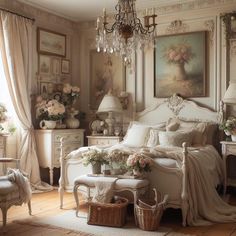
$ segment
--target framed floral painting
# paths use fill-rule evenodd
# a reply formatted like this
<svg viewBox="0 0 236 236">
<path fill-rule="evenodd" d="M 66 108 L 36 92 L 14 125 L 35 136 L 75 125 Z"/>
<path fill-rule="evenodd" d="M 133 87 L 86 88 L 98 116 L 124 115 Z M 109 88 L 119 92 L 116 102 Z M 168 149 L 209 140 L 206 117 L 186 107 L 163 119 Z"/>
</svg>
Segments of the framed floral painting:
<svg viewBox="0 0 236 236">
<path fill-rule="evenodd" d="M 158 36 L 155 43 L 154 58 L 154 96 L 160 98 L 168 97 L 176 93 L 184 97 L 201 97 L 206 96 L 206 53 L 206 31 L 202 31 L 198 32 L 192 32 L 183 34 L 163 36 Z"/>
</svg>

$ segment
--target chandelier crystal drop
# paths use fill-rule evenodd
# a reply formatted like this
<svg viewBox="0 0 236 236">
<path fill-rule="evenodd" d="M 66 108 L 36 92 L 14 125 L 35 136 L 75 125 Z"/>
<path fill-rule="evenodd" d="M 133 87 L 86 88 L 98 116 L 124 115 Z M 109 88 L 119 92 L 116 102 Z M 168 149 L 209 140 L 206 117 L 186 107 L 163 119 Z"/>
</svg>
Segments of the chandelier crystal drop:
<svg viewBox="0 0 236 236">
<path fill-rule="evenodd" d="M 98 52 L 102 51 L 106 53 L 118 53 L 122 58 L 125 65 L 130 65 L 133 52 L 139 47 L 143 49 L 146 47 L 153 46 L 154 39 L 156 35 L 156 25 L 155 20 L 157 16 L 155 12 L 153 7 L 152 12 L 149 16 L 148 8 L 144 17 L 144 27 L 141 21 L 137 16 L 137 13 L 135 9 L 135 0 L 119 0 L 115 7 L 116 13 L 114 16 L 114 22 L 109 29 L 107 18 L 106 9 L 103 9 L 103 17 L 97 17 L 97 24 L 96 47 Z"/>
</svg>

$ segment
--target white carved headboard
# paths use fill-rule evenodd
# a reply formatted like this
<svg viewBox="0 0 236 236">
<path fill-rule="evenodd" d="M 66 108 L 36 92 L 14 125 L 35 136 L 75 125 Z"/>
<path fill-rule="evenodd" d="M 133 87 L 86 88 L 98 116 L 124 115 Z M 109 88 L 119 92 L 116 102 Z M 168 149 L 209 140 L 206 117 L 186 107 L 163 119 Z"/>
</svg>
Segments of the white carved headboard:
<svg viewBox="0 0 236 236">
<path fill-rule="evenodd" d="M 219 111 L 213 111 L 207 108 L 200 106 L 192 101 L 186 100 L 182 98 L 175 94 L 171 97 L 166 99 L 160 103 L 155 104 L 141 112 L 135 114 L 135 119 L 146 124 L 153 125 L 163 122 L 167 121 L 170 117 L 178 117 L 186 120 L 197 121 L 208 121 L 216 123 L 220 123 L 223 118 L 223 104 L 220 105 Z"/>
</svg>

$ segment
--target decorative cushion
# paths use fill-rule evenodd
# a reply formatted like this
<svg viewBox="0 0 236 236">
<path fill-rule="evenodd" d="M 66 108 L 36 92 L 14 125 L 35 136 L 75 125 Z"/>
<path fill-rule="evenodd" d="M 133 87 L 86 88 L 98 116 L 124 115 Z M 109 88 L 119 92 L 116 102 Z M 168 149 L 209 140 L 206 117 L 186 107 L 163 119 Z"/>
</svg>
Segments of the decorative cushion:
<svg viewBox="0 0 236 236">
<path fill-rule="evenodd" d="M 126 188 L 136 189 L 145 187 L 149 185 L 149 181 L 146 179 L 117 179 L 114 185 L 114 189 L 116 190 L 120 190 Z M 84 185 L 92 188 L 95 187 L 95 183 L 98 179 L 103 177 L 96 177 L 84 175 L 82 175 L 75 179 L 74 182 L 75 185 Z"/>
<path fill-rule="evenodd" d="M 180 122 L 178 118 L 170 118 L 167 122 L 166 127 L 166 131 L 175 131 L 179 128 L 180 124 Z"/>
<path fill-rule="evenodd" d="M 129 128 L 125 137 L 124 138 L 123 144 L 127 145 L 128 146 L 135 147 L 139 147 L 146 146 L 147 141 L 149 134 L 150 127 L 145 125 L 133 123 L 131 127 L 132 128 Z"/>
<path fill-rule="evenodd" d="M 162 129 L 151 129 L 150 131 L 149 138 L 147 142 L 147 147 L 153 147 L 160 144 L 159 141 L 159 132 L 164 130 Z"/>
<path fill-rule="evenodd" d="M 170 131 L 165 131 L 167 132 L 161 131 L 159 133 L 159 139 L 160 145 L 165 146 L 176 146 L 181 147 L 183 142 L 187 142 L 189 147 L 192 143 L 192 132 Z"/>
<path fill-rule="evenodd" d="M 205 145 L 208 143 L 207 140 L 208 133 L 207 131 L 207 127 L 209 123 L 207 122 L 189 121 L 177 118 L 171 118 L 170 124 L 171 123 L 175 123 L 173 122 L 179 123 L 178 131 L 184 131 L 188 132 L 192 131 L 193 138 L 192 143 L 194 145 Z"/>
</svg>

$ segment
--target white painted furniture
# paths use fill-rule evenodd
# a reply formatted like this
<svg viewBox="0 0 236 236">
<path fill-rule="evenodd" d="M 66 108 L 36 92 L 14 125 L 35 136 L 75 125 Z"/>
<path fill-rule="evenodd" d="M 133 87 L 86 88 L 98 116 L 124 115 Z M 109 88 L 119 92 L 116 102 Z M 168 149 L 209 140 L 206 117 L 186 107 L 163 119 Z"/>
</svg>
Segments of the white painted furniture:
<svg viewBox="0 0 236 236">
<path fill-rule="evenodd" d="M 20 194 L 20 186 L 15 182 L 9 179 L 8 176 L 0 176 L 0 208 L 2 212 L 3 226 L 3 232 L 6 232 L 7 214 L 8 209 L 12 206 L 15 205 L 22 205 L 24 201 L 21 197 Z M 19 159 L 7 158 L 0 158 L 0 163 L 6 164 L 7 163 L 16 162 L 17 164 L 18 169 Z M 31 215 L 31 202 L 30 200 L 27 202 L 28 206 L 29 215 Z"/>
<path fill-rule="evenodd" d="M 224 174 L 224 194 L 226 194 L 227 186 L 228 185 L 236 186 L 235 181 L 234 183 L 228 180 L 227 171 L 227 157 L 230 155 L 236 156 L 236 142 L 228 141 L 221 141 L 222 149 L 223 164 Z"/>
<path fill-rule="evenodd" d="M 219 111 L 213 111 L 207 108 L 199 106 L 198 104 L 192 101 L 186 100 L 174 94 L 172 97 L 165 99 L 161 102 L 159 102 L 141 112 L 134 115 L 134 120 L 153 126 L 156 124 L 168 121 L 171 118 L 176 117 L 187 121 L 204 122 L 209 122 L 217 124 L 222 122 L 223 116 L 223 104 L 220 104 L 220 108 Z M 182 164 L 179 166 L 171 167 L 160 164 L 162 163 L 157 163 L 150 173 L 148 173 L 149 183 L 150 181 L 150 189 L 155 188 L 163 195 L 167 194 L 169 197 L 166 207 L 175 208 L 180 208 L 182 212 L 182 222 L 185 227 L 189 204 L 188 197 L 188 149 L 185 143 L 183 145 L 183 155 Z M 83 166 L 81 156 L 73 157 L 61 155 L 61 159 L 64 167 L 65 174 L 71 171 L 71 165 L 72 161 L 74 170 L 80 170 L 78 174 L 78 171 L 73 178 L 89 173 L 88 168 Z M 73 186 L 73 180 L 68 178 L 67 180 L 66 186 Z M 65 145 L 62 141 L 62 154 Z M 219 143 L 216 136 L 215 141 Z M 62 205 L 62 197 L 61 199 L 61 207 Z M 62 189 L 64 188 L 62 183 Z"/>
<path fill-rule="evenodd" d="M 122 141 L 123 138 L 119 136 L 87 136 L 88 140 L 88 146 L 92 146 L 94 145 L 98 146 L 103 145 L 114 145 Z"/>
<path fill-rule="evenodd" d="M 60 166 L 60 139 L 63 138 L 68 142 L 64 148 L 64 155 L 66 155 L 72 151 L 84 145 L 84 130 L 82 129 L 58 129 L 46 130 L 40 129 L 42 130 L 35 130 L 35 135 L 37 147 L 37 151 L 39 160 L 39 163 L 40 167 L 45 168 L 49 168 L 50 182 L 51 185 L 53 185 L 53 168 L 59 168 Z"/>
<path fill-rule="evenodd" d="M 6 143 L 8 135 L 6 135 L 0 134 L 0 157 L 5 157 L 6 155 Z"/>
</svg>

